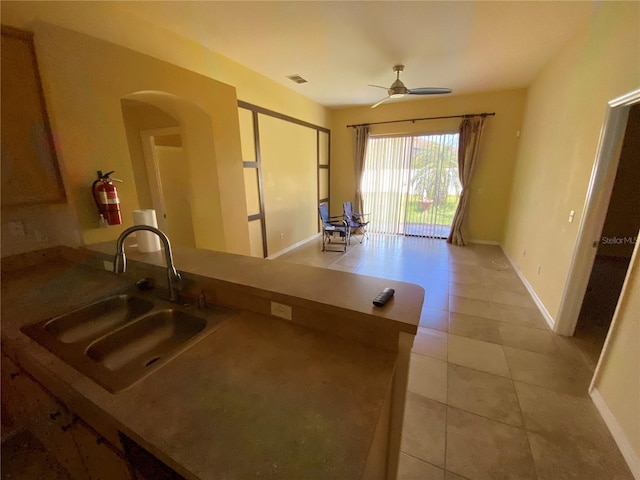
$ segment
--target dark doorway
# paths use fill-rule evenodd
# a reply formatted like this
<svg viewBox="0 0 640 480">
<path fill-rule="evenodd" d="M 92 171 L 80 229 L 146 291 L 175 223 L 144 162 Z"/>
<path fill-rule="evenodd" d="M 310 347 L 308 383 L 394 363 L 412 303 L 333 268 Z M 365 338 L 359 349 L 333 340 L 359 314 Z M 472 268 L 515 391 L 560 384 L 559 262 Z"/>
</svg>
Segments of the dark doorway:
<svg viewBox="0 0 640 480">
<path fill-rule="evenodd" d="M 640 228 L 640 103 L 631 107 L 622 147 L 614 185 L 591 274 L 574 335 L 577 344 L 591 365 L 595 368 L 615 311 Z"/>
</svg>

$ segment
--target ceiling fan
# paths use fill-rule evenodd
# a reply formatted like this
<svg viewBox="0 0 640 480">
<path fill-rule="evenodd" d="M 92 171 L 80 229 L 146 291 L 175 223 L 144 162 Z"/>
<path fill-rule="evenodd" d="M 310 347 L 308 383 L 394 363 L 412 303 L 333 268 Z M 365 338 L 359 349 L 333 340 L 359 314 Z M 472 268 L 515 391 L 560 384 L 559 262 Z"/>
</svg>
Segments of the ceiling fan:
<svg viewBox="0 0 640 480">
<path fill-rule="evenodd" d="M 385 87 L 377 85 L 369 85 L 369 86 L 386 89 L 389 95 L 370 107 L 374 108 L 391 98 L 400 98 L 406 95 L 426 95 L 447 94 L 452 92 L 451 88 L 428 87 L 408 89 L 399 78 L 400 72 L 404 71 L 404 65 L 395 65 L 392 70 L 397 73 L 397 77 L 390 87 Z"/>
</svg>

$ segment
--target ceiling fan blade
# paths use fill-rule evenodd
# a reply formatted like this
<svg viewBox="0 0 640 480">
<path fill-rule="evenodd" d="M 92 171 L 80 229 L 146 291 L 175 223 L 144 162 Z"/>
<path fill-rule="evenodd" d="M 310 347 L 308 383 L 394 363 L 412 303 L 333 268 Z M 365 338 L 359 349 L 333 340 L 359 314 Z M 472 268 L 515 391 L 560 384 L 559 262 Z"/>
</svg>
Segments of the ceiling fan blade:
<svg viewBox="0 0 640 480">
<path fill-rule="evenodd" d="M 387 90 L 388 90 L 389 87 L 385 87 L 377 85 L 369 84 L 368 86 L 372 87 L 381 88 Z"/>
<path fill-rule="evenodd" d="M 386 101 L 391 97 L 388 96 L 379 101 L 373 105 L 372 104 L 371 108 L 375 108 L 381 104 Z"/>
<path fill-rule="evenodd" d="M 409 89 L 408 94 L 421 95 L 447 94 L 452 92 L 451 88 L 428 87 L 422 88 Z"/>
</svg>

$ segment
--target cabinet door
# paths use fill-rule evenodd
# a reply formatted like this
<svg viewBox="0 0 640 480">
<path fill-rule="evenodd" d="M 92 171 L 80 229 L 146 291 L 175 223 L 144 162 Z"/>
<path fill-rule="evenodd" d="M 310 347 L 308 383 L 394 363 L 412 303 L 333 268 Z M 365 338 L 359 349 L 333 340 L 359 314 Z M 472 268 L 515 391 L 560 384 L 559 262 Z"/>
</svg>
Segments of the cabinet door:
<svg viewBox="0 0 640 480">
<path fill-rule="evenodd" d="M 47 451 L 51 453 L 62 467 L 66 470 L 71 478 L 75 480 L 88 480 L 87 472 L 76 445 L 73 430 L 76 420 L 73 414 L 62 404 L 52 397 L 37 384 L 32 381 L 32 394 L 45 395 L 40 403 L 41 408 L 39 413 L 33 419 L 30 428 L 33 433 L 43 444 Z"/>
<path fill-rule="evenodd" d="M 9 206 L 60 203 L 65 200 L 65 193 L 49 123 L 37 65 L 32 33 L 1 25 L 1 43 L 2 55 L 0 59 L 0 66 L 3 73 L 1 77 L 0 90 L 2 109 L 0 113 L 1 171 L 1 205 L 3 210 Z"/>
<path fill-rule="evenodd" d="M 7 432 L 14 432 L 22 429 L 27 428 L 41 408 L 41 404 L 45 399 L 41 393 L 29 394 L 33 382 L 20 367 L 19 367 L 10 359 L 5 354 L 0 355 L 1 363 L 0 367 L 1 381 L 2 427 L 3 434 Z"/>
<path fill-rule="evenodd" d="M 89 479 L 94 480 L 129 480 L 133 477 L 131 477 L 128 465 L 124 459 L 117 452 L 116 448 L 110 445 L 108 441 L 98 435 L 91 429 L 86 426 L 84 422 L 80 421 L 74 425 L 73 434 L 80 454 L 88 472 Z"/>
</svg>

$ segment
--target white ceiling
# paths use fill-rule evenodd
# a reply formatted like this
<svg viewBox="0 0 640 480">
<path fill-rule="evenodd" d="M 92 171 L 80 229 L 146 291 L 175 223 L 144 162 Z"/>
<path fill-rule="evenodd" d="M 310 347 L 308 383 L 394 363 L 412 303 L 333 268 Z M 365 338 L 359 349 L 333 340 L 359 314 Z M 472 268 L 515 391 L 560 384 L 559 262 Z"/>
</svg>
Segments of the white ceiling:
<svg viewBox="0 0 640 480">
<path fill-rule="evenodd" d="M 455 94 L 523 87 L 527 87 L 536 74 L 591 16 L 596 4 L 591 1 L 548 2 L 442 1 L 375 1 L 371 2 L 325 1 L 246 2 L 242 1 L 172 1 L 168 2 L 124 2 L 119 6 L 129 12 L 193 40 L 322 104 L 330 107 L 371 104 L 385 96 L 385 91 L 366 86 L 372 84 L 387 86 L 394 80 L 393 65 L 401 62 L 407 67 L 401 77 L 408 88 L 433 86 L 453 88 Z M 310 82 L 299 86 L 284 77 L 297 73 Z"/>
</svg>

